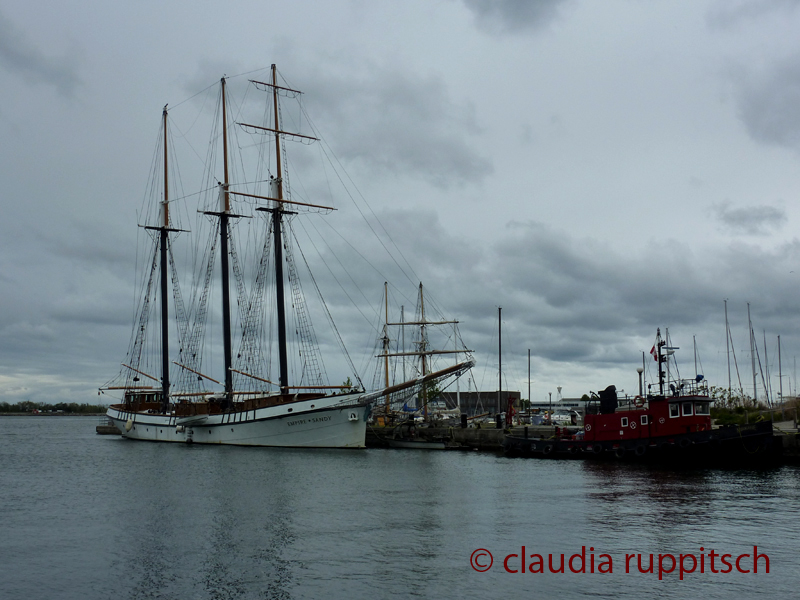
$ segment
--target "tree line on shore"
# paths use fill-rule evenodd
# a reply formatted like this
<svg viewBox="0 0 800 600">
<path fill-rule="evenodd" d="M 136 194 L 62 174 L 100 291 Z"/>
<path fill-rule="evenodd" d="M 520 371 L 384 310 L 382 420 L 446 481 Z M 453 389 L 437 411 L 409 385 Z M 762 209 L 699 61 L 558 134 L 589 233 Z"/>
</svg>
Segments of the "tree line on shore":
<svg viewBox="0 0 800 600">
<path fill-rule="evenodd" d="M 53 404 L 38 402 L 25 401 L 9 405 L 9 402 L 0 402 L 0 413 L 32 413 L 36 412 L 47 413 L 58 412 L 74 414 L 105 413 L 108 406 L 87 404 L 69 403 L 61 403 Z"/>
</svg>

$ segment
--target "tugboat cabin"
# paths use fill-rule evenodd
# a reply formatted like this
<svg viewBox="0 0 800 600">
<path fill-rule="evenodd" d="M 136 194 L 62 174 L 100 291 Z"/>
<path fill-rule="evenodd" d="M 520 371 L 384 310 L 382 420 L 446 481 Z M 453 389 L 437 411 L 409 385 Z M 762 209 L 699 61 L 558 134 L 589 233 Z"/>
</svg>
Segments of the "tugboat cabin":
<svg viewBox="0 0 800 600">
<path fill-rule="evenodd" d="M 636 396 L 630 399 L 618 400 L 615 387 L 611 386 L 600 392 L 596 401 L 587 405 L 587 413 L 584 420 L 584 440 L 602 442 L 614 441 L 630 442 L 655 438 L 664 438 L 665 443 L 675 443 L 681 436 L 711 429 L 710 403 L 706 381 L 682 380 L 678 386 L 672 385 L 673 391 L 670 396 L 648 394 L 647 397 Z M 621 447 L 626 447 L 630 444 L 626 443 Z"/>
</svg>

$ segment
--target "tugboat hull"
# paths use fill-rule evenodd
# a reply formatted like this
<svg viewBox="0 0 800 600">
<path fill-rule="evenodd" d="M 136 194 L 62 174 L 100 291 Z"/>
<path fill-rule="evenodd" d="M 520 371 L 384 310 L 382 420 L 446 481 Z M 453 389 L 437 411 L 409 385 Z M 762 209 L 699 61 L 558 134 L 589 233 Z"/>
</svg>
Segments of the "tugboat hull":
<svg viewBox="0 0 800 600">
<path fill-rule="evenodd" d="M 601 460 L 616 460 L 663 463 L 678 465 L 709 464 L 769 463 L 780 459 L 782 447 L 774 436 L 771 422 L 762 422 L 757 424 L 738 426 L 734 425 L 713 429 L 668 436 L 635 439 L 607 440 L 595 440 L 575 439 L 572 435 L 548 439 L 537 439 L 514 435 L 505 436 L 503 445 L 505 454 L 509 456 L 543 458 L 567 458 Z"/>
</svg>

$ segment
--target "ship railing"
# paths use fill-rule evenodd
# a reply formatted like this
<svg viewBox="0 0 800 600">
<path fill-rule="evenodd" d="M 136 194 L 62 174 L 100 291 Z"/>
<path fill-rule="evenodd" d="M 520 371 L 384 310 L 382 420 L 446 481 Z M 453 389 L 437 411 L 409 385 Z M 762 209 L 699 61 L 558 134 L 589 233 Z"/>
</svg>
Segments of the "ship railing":
<svg viewBox="0 0 800 600">
<path fill-rule="evenodd" d="M 664 395 L 669 395 L 674 397 L 691 396 L 709 396 L 709 386 L 707 381 L 700 376 L 696 377 L 698 378 L 675 380 L 668 385 L 669 392 Z"/>
</svg>

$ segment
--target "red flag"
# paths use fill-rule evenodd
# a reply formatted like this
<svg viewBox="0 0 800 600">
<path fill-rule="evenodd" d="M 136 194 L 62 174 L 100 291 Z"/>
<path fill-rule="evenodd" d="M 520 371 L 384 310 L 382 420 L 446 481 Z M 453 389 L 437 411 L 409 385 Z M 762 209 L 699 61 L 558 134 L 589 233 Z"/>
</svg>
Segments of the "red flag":
<svg viewBox="0 0 800 600">
<path fill-rule="evenodd" d="M 653 357 L 654 361 L 658 361 L 658 357 L 656 351 L 655 344 L 651 349 L 650 353 Z"/>
</svg>

